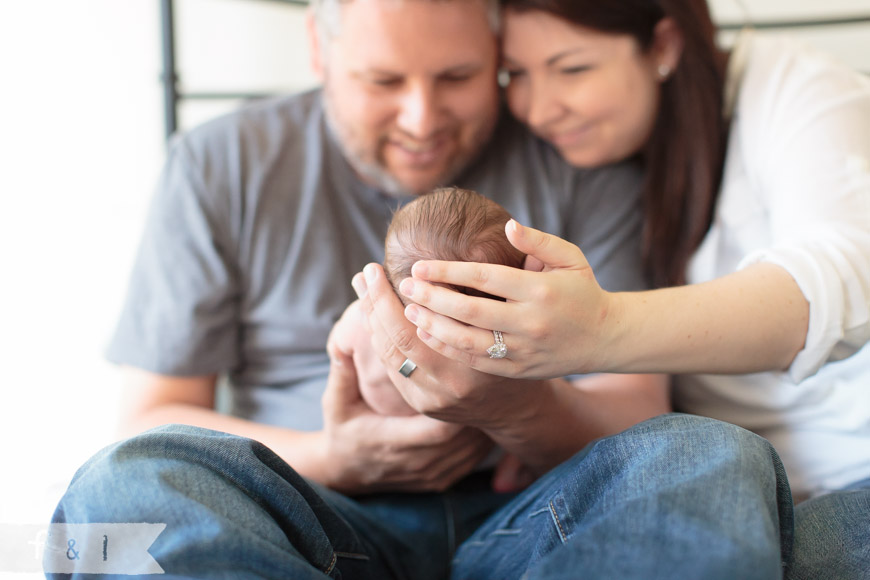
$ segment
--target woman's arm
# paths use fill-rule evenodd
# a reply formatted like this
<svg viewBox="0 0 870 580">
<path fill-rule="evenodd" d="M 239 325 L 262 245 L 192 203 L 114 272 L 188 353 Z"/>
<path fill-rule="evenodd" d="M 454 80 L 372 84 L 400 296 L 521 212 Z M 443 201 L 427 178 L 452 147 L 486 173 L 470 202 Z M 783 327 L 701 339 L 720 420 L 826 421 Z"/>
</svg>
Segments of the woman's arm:
<svg viewBox="0 0 870 580">
<path fill-rule="evenodd" d="M 475 371 L 464 364 L 445 358 L 422 343 L 416 336 L 414 327 L 403 317 L 403 306 L 378 265 L 370 265 L 365 268 L 366 278 L 354 277 L 354 286 L 362 297 L 361 305 L 368 318 L 376 349 L 407 402 L 421 413 L 446 421 L 478 428 L 539 474 L 567 459 L 594 439 L 618 432 L 638 422 L 671 410 L 665 377 L 618 375 L 602 375 L 583 378 L 573 383 L 563 379 L 530 381 L 504 378 Z M 398 375 L 397 370 L 407 357 L 415 362 L 418 368 L 407 378 Z"/>
<path fill-rule="evenodd" d="M 776 265 L 762 262 L 709 282 L 633 294 L 614 295 L 615 335 L 611 338 L 617 349 L 625 349 L 621 356 L 617 351 L 606 366 L 624 368 L 630 372 L 635 369 L 648 369 L 660 372 L 739 374 L 786 370 L 803 347 L 808 330 L 809 304 L 795 281 L 786 270 Z"/>
<path fill-rule="evenodd" d="M 406 316 L 419 327 L 418 336 L 435 351 L 485 372 L 514 377 L 547 377 L 594 372 L 690 373 L 694 372 L 741 373 L 786 369 L 805 344 L 810 307 L 793 278 L 783 268 L 762 262 L 708 283 L 659 290 L 627 293 L 607 293 L 599 287 L 581 251 L 573 244 L 510 221 L 506 229 L 510 241 L 540 264 L 539 271 L 522 271 L 477 263 L 418 262 L 413 269 L 414 278 L 402 282 L 399 289 L 417 304 L 407 306 Z M 505 303 L 461 295 L 430 283 L 445 283 L 469 286 L 508 299 Z M 488 359 L 485 349 L 492 341 L 490 329 L 502 330 L 508 349 L 507 359 Z"/>
<path fill-rule="evenodd" d="M 730 167 L 726 167 L 713 227 L 720 246 L 696 257 L 701 276 L 718 278 L 702 284 L 649 292 L 613 295 L 600 291 L 581 251 L 567 243 L 527 228 L 507 227 L 511 241 L 549 266 L 541 272 L 509 272 L 484 265 L 418 263 L 407 295 L 427 308 L 409 307 L 407 315 L 419 325 L 422 339 L 438 351 L 483 370 L 510 376 L 557 376 L 577 370 L 742 373 L 787 369 L 793 381 L 803 380 L 831 360 L 840 360 L 864 348 L 870 338 L 870 98 L 867 79 L 824 58 L 798 56 L 793 50 L 758 48 L 742 82 L 738 114 L 731 129 Z M 430 286 L 420 280 L 470 285 L 509 299 L 506 304 L 477 302 Z M 492 327 L 504 331 L 509 359 L 490 361 L 484 351 Z M 437 316 L 434 312 L 471 324 L 473 329 Z"/>
</svg>

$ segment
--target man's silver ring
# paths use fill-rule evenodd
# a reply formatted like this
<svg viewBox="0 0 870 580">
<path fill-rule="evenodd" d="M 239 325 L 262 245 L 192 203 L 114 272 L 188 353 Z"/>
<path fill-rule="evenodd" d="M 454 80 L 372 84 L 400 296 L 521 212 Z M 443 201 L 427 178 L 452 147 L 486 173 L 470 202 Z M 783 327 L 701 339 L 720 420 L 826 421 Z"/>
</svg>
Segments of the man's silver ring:
<svg viewBox="0 0 870 580">
<path fill-rule="evenodd" d="M 417 366 L 414 362 L 407 358 L 406 358 L 397 371 L 406 378 L 410 377 L 410 376 L 417 367 Z"/>
<path fill-rule="evenodd" d="M 489 354 L 490 358 L 497 359 L 505 358 L 507 355 L 507 348 L 504 342 L 502 332 L 494 329 L 493 332 L 495 343 L 487 349 L 487 353 Z"/>
</svg>

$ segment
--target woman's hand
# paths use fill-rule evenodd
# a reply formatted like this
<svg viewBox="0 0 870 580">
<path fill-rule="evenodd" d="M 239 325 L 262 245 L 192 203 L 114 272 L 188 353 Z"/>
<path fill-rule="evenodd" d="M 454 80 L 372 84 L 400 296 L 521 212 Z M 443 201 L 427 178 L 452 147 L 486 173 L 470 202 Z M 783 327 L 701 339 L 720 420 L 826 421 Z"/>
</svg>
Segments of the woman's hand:
<svg viewBox="0 0 870 580">
<path fill-rule="evenodd" d="M 416 335 L 417 329 L 404 317 L 404 307 L 378 264 L 369 264 L 364 268 L 365 276 L 359 274 L 354 277 L 353 284 L 361 298 L 360 305 L 367 318 L 375 350 L 406 401 L 418 412 L 444 421 L 478 427 L 491 433 L 514 425 L 520 417 L 532 413 L 537 399 L 535 383 L 510 379 L 478 371 L 463 363 L 446 358 L 419 340 Z M 417 368 L 407 378 L 397 372 L 406 358 L 414 362 Z"/>
<path fill-rule="evenodd" d="M 526 484 L 530 478 L 543 473 L 573 455 L 593 439 L 611 433 L 615 425 L 620 430 L 637 421 L 663 412 L 668 408 L 656 399 L 639 413 L 632 410 L 631 417 L 625 418 L 625 410 L 636 399 L 646 401 L 641 395 L 648 384 L 644 380 L 628 381 L 617 375 L 600 375 L 598 397 L 562 378 L 536 381 L 508 378 L 481 372 L 443 356 L 430 348 L 417 337 L 418 329 L 405 318 L 403 306 L 379 265 L 369 264 L 352 282 L 361 299 L 360 304 L 368 319 L 375 350 L 408 403 L 421 413 L 450 422 L 477 427 L 485 432 L 507 452 L 516 456 L 499 467 L 494 486 L 498 489 L 516 489 Z M 397 372 L 407 358 L 418 367 L 406 377 Z M 634 394 L 626 406 L 623 394 Z M 485 303 L 500 304 L 494 300 L 482 298 Z M 511 362 L 505 359 L 491 361 L 495 363 Z"/>
<path fill-rule="evenodd" d="M 618 329 L 619 321 L 613 296 L 600 288 L 581 250 L 563 239 L 520 225 L 512 219 L 506 226 L 507 237 L 513 245 L 528 255 L 525 270 L 490 264 L 458 262 L 424 261 L 415 264 L 412 277 L 401 282 L 400 291 L 414 302 L 406 307 L 405 316 L 418 327 L 417 336 L 432 349 L 447 357 L 484 372 L 510 377 L 534 378 L 553 377 L 606 370 L 610 327 Z M 507 347 L 507 358 L 491 360 L 486 349 L 494 342 L 492 330 L 501 330 Z M 440 286 L 435 283 L 471 287 L 484 292 L 505 298 L 506 302 L 464 295 Z"/>
</svg>

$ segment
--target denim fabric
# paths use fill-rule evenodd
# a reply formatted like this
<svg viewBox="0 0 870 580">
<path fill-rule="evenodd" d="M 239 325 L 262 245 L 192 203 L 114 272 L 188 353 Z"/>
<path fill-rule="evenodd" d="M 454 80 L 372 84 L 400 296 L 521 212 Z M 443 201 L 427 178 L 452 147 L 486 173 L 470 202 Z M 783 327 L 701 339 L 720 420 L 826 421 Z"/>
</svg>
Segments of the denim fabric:
<svg viewBox="0 0 870 580">
<path fill-rule="evenodd" d="M 816 497 L 798 504 L 795 508 L 795 558 L 786 575 L 789 580 L 870 580 L 870 478 L 852 485 L 845 489 Z"/>
<path fill-rule="evenodd" d="M 732 425 L 692 416 L 667 415 L 643 423 L 617 436 L 602 439 L 537 481 L 535 485 L 497 514 L 461 547 L 454 561 L 453 580 L 488 578 L 570 579 L 591 578 L 642 578 L 647 580 L 684 578 L 729 579 L 781 578 L 782 564 L 790 558 L 792 538 L 792 517 L 790 493 L 782 466 L 773 448 L 764 439 Z"/>
<path fill-rule="evenodd" d="M 381 494 L 352 499 L 303 479 L 269 449 L 255 441 L 209 430 L 171 424 L 108 447 L 89 460 L 75 476 L 54 514 L 53 523 L 167 523 L 166 527 L 148 551 L 167 573 L 155 578 L 287 578 L 303 580 L 328 578 L 433 580 L 445 578 L 457 543 L 465 539 L 494 511 L 513 496 L 489 492 L 488 480 L 473 476 L 445 494 Z M 49 579 L 68 576 L 48 574 Z"/>
<path fill-rule="evenodd" d="M 269 450 L 255 441 L 197 428 L 176 425 L 156 429 L 103 450 L 78 471 L 57 509 L 53 521 L 69 523 L 107 522 L 168 524 L 149 551 L 171 578 L 256 578 L 396 580 L 551 578 L 781 578 L 781 561 L 791 557 L 792 513 L 787 483 L 775 452 L 764 440 L 734 426 L 698 417 L 668 414 L 596 442 L 515 497 L 491 493 L 486 480 L 472 477 L 445 494 L 382 494 L 352 499 L 304 480 Z"/>
</svg>

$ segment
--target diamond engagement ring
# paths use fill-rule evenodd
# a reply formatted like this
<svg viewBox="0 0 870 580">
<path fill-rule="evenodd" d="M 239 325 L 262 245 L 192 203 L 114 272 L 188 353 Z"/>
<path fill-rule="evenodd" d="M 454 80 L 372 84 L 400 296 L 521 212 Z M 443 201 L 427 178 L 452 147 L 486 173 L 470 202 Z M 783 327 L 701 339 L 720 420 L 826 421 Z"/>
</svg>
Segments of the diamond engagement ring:
<svg viewBox="0 0 870 580">
<path fill-rule="evenodd" d="M 489 354 L 490 358 L 497 359 L 505 358 L 507 355 L 507 347 L 503 340 L 502 332 L 494 329 L 493 332 L 495 343 L 487 349 L 487 353 Z"/>
<path fill-rule="evenodd" d="M 405 377 L 409 378 L 412 373 L 417 367 L 417 366 L 414 362 L 407 358 L 406 358 L 400 367 L 399 366 L 398 372 Z"/>
</svg>

